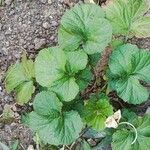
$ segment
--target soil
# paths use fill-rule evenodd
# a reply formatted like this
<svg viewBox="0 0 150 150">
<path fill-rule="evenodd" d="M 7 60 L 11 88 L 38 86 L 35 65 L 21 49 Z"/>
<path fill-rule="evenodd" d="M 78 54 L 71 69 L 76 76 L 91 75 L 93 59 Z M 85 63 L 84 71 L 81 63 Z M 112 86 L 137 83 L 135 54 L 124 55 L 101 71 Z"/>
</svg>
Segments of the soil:
<svg viewBox="0 0 150 150">
<path fill-rule="evenodd" d="M 21 115 L 26 112 L 30 111 L 30 105 L 26 105 L 22 107 L 15 104 L 15 98 L 14 94 L 9 94 L 5 91 L 4 84 L 4 79 L 5 73 L 9 66 L 19 60 L 23 51 L 26 50 L 29 58 L 34 59 L 39 50 L 44 47 L 55 46 L 57 43 L 57 31 L 60 21 L 61 17 L 65 11 L 67 9 L 79 1 L 77 0 L 13 0 L 5 0 L 4 6 L 0 6 L 0 114 L 2 113 L 5 105 L 8 104 L 10 105 L 14 113 L 15 118 L 13 122 L 5 124 L 0 123 L 0 142 L 7 144 L 10 148 L 14 141 L 19 140 L 19 150 L 26 150 L 29 145 L 34 145 L 33 138 L 32 134 L 29 128 L 26 127 L 22 124 L 20 122 Z M 150 49 L 150 38 L 142 39 L 135 39 L 135 38 L 130 41 L 136 44 L 142 48 L 146 48 Z M 141 113 L 145 112 L 148 106 L 150 106 L 150 102 L 146 102 L 148 103 L 135 108 Z"/>
<path fill-rule="evenodd" d="M 6 144 L 10 147 L 13 142 L 17 139 L 19 139 L 20 144 L 20 149 L 26 150 L 28 146 L 33 144 L 31 132 L 27 127 L 23 126 L 20 122 L 20 118 L 22 113 L 30 110 L 28 106 L 29 105 L 22 107 L 15 105 L 15 99 L 13 94 L 8 94 L 5 90 L 3 82 L 4 80 L 4 75 L 9 66 L 19 60 L 23 51 L 26 50 L 29 58 L 34 58 L 38 51 L 44 47 L 53 46 L 57 45 L 57 31 L 61 17 L 65 11 L 67 9 L 77 2 L 76 0 L 69 1 L 65 0 L 14 0 L 16 1 L 9 0 L 5 0 L 6 4 L 0 7 L 0 115 L 3 110 L 5 105 L 8 104 L 13 107 L 15 107 L 14 114 L 15 112 L 15 120 L 10 124 L 0 125 L 0 141 Z"/>
</svg>

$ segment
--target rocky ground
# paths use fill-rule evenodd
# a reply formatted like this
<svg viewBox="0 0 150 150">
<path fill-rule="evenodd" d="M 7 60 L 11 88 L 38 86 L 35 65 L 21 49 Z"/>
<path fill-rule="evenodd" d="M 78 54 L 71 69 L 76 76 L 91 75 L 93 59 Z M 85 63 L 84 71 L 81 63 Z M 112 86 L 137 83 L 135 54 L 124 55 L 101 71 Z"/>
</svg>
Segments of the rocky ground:
<svg viewBox="0 0 150 150">
<path fill-rule="evenodd" d="M 18 106 L 15 104 L 15 100 L 13 94 L 7 94 L 5 90 L 3 82 L 4 80 L 4 74 L 10 65 L 19 60 L 23 51 L 26 50 L 29 57 L 34 59 L 35 56 L 41 48 L 51 46 L 57 45 L 57 30 L 59 25 L 60 19 L 66 9 L 67 9 L 79 0 L 13 0 L 15 1 L 9 0 L 5 0 L 4 6 L 0 6 L 0 114 L 2 113 L 5 105 L 8 104 L 11 106 L 15 117 L 15 120 L 10 124 L 5 124 L 0 123 L 0 141 L 10 146 L 11 146 L 14 141 L 18 139 L 19 141 L 19 146 L 21 150 L 26 150 L 29 145 L 33 145 L 33 141 L 31 133 L 29 129 L 24 126 L 20 123 L 20 118 L 22 113 L 29 110 L 28 105 L 23 107 Z M 137 44 L 143 48 L 150 48 L 150 39 L 133 39 L 132 42 Z M 149 104 L 141 105 L 139 110 L 145 111 Z"/>
<path fill-rule="evenodd" d="M 73 5 L 73 4 L 78 1 L 74 0 L 70 1 L 64 0 L 13 0 L 15 1 L 10 0 L 6 0 L 4 6 L 0 6 L 0 114 L 2 113 L 3 109 L 6 104 L 10 104 L 14 110 L 15 119 L 13 123 L 4 125 L 0 124 L 0 140 L 10 146 L 17 138 L 20 142 L 20 149 L 27 149 L 28 145 L 32 144 L 32 137 L 29 129 L 28 129 L 19 123 L 20 116 L 23 112 L 23 110 L 27 110 L 28 108 L 27 106 L 21 107 L 15 105 L 15 100 L 12 94 L 11 95 L 6 93 L 3 83 L 4 78 L 4 74 L 10 65 L 19 60 L 23 51 L 26 50 L 30 58 L 34 58 L 35 56 L 41 48 L 51 46 L 55 46 L 57 43 L 57 28 L 59 25 L 60 19 L 66 9 Z"/>
</svg>

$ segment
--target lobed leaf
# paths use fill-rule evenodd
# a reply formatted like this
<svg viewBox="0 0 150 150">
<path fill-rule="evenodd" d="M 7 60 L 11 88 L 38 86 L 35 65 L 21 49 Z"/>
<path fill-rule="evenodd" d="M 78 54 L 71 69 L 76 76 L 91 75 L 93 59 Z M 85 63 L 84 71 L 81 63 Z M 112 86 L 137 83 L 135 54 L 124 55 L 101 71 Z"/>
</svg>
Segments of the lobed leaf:
<svg viewBox="0 0 150 150">
<path fill-rule="evenodd" d="M 149 0 L 111 0 L 102 8 L 105 10 L 106 14 L 106 18 L 111 22 L 113 29 L 113 33 L 116 35 L 123 35 L 131 37 L 135 36 L 140 38 L 145 37 L 149 37 L 150 35 L 150 17 L 149 17 L 145 15 L 148 11 L 150 7 L 150 3 Z"/>
<path fill-rule="evenodd" d="M 149 141 L 150 139 L 150 116 L 148 115 L 143 116 L 145 117 L 138 117 L 137 119 L 131 120 L 131 123 L 136 127 L 137 131 L 137 139 L 135 143 L 133 144 L 131 144 L 133 141 L 135 137 L 135 135 L 132 129 L 120 129 L 113 134 L 112 149 L 115 150 L 120 150 L 124 149 L 129 150 L 147 150 L 150 145 Z"/>
<path fill-rule="evenodd" d="M 93 78 L 92 72 L 91 72 L 90 68 L 85 68 L 85 69 L 79 72 L 75 77 L 76 77 L 76 81 L 79 87 L 80 92 L 81 91 L 85 89 Z"/>
<path fill-rule="evenodd" d="M 70 10 L 66 11 L 63 17 L 62 16 L 61 24 L 60 28 L 58 32 L 58 41 L 63 50 L 68 51 L 74 51 L 81 47 L 87 54 L 91 54 L 98 53 L 102 52 L 111 40 L 112 33 L 112 29 L 111 26 L 108 21 L 104 18 L 105 16 L 104 12 L 103 11 L 100 7 L 95 4 L 78 4 Z"/>
<path fill-rule="evenodd" d="M 11 66 L 8 70 L 6 74 L 5 83 L 5 87 L 8 92 L 10 92 L 15 89 L 15 88 L 21 84 L 25 81 L 28 81 L 28 78 L 25 76 L 22 65 L 19 63 L 14 64 L 16 65 Z"/>
<path fill-rule="evenodd" d="M 63 74 L 63 71 L 65 71 L 66 57 L 64 52 L 58 47 L 52 47 L 50 48 L 44 49 L 40 51 L 35 61 L 35 69 L 36 79 L 39 84 L 45 87 L 48 87 L 53 85 L 53 81 L 54 82 L 62 78 Z"/>
<path fill-rule="evenodd" d="M 77 83 L 75 82 L 75 78 L 73 77 L 69 77 L 71 78 L 62 78 L 62 79 L 57 81 L 57 83 L 53 86 L 49 88 L 49 92 L 50 91 L 56 92 L 60 99 L 64 101 L 70 101 L 74 99 L 78 93 L 79 91 L 79 87 Z"/>
<path fill-rule="evenodd" d="M 109 65 L 109 82 L 110 86 L 112 89 L 117 91 L 117 93 L 123 100 L 133 104 L 139 104 L 147 100 L 149 95 L 148 90 L 140 84 L 141 80 L 149 83 L 150 81 L 149 75 L 150 71 L 150 53 L 149 51 L 139 50 L 137 46 L 129 44 L 126 44 L 116 49 L 112 54 L 110 58 Z"/>
<path fill-rule="evenodd" d="M 68 64 L 69 62 L 69 66 L 71 71 L 69 72 L 76 73 L 80 70 L 86 69 L 85 68 L 86 66 L 88 61 L 88 57 L 86 53 L 84 51 L 78 50 L 79 51 L 68 52 L 66 53 Z"/>
<path fill-rule="evenodd" d="M 72 143 L 78 137 L 83 125 L 80 117 L 78 113 L 75 111 L 62 112 L 62 104 L 59 100 L 55 93 L 49 92 L 41 92 L 36 96 L 33 104 L 34 108 L 34 111 L 30 113 L 29 118 L 29 125 L 32 130 L 36 132 L 44 143 L 48 143 L 54 145 L 66 145 Z"/>
<path fill-rule="evenodd" d="M 23 105 L 23 104 L 28 102 L 31 98 L 31 96 L 34 91 L 35 86 L 34 88 L 33 78 L 35 77 L 34 66 L 34 62 L 32 60 L 28 60 L 25 55 L 24 57 L 23 55 L 22 61 L 19 63 L 14 64 L 14 65 L 9 68 L 6 74 L 5 82 L 5 86 L 7 91 L 10 92 L 13 90 L 15 90 L 17 95 L 17 99 L 16 100 L 18 104 Z"/>
<path fill-rule="evenodd" d="M 30 81 L 26 82 L 20 85 L 16 88 L 16 96 L 17 96 L 16 100 L 19 105 L 23 105 L 23 104 L 28 102 L 31 98 L 32 94 L 34 93 L 35 89 L 33 81 Z"/>
<path fill-rule="evenodd" d="M 110 105 L 107 97 L 99 94 L 95 94 L 97 95 L 93 95 L 90 99 L 89 101 L 85 106 L 85 116 L 84 118 L 88 126 L 93 126 L 91 127 L 97 130 L 101 130 L 105 128 L 105 122 L 108 116 L 112 115 L 113 113 L 113 109 L 111 105 Z"/>
</svg>

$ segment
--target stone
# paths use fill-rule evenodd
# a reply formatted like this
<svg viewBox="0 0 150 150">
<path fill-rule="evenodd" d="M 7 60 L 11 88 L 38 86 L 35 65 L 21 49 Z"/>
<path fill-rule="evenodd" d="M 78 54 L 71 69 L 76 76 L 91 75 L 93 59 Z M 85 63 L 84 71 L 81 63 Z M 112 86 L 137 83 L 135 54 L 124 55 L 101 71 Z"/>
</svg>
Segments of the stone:
<svg viewBox="0 0 150 150">
<path fill-rule="evenodd" d="M 11 4 L 13 0 L 5 0 L 5 4 L 7 5 L 11 5 Z"/>
<path fill-rule="evenodd" d="M 45 4 L 47 1 L 48 0 L 40 0 L 41 3 Z"/>
<path fill-rule="evenodd" d="M 37 38 L 34 40 L 35 47 L 33 47 L 37 50 L 41 48 L 46 44 L 46 40 L 45 39 L 41 39 Z"/>
<path fill-rule="evenodd" d="M 0 32 L 2 29 L 2 24 L 0 22 Z"/>
<path fill-rule="evenodd" d="M 12 32 L 9 28 L 5 33 L 5 35 L 10 35 Z"/>
<path fill-rule="evenodd" d="M 92 139 L 91 138 L 86 141 L 88 142 L 90 146 L 96 146 L 96 142 Z"/>
<path fill-rule="evenodd" d="M 27 149 L 28 150 L 34 150 L 34 149 L 33 145 L 29 145 Z"/>
<path fill-rule="evenodd" d="M 48 0 L 48 4 L 51 4 L 52 2 L 52 0 Z"/>
<path fill-rule="evenodd" d="M 54 21 L 51 22 L 52 26 L 56 27 L 57 25 L 58 27 L 58 22 Z"/>
<path fill-rule="evenodd" d="M 47 22 L 45 22 L 42 24 L 43 28 L 48 29 L 50 28 L 50 24 Z"/>
</svg>

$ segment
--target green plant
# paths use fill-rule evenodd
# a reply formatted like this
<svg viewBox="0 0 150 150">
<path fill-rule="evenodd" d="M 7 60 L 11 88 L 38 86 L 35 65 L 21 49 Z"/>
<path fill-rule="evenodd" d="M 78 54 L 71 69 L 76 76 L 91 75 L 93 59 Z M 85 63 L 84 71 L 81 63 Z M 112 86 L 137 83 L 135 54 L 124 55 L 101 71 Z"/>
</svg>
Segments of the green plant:
<svg viewBox="0 0 150 150">
<path fill-rule="evenodd" d="M 150 22 L 149 24 L 150 17 L 144 16 L 149 7 L 149 2 L 145 0 L 112 0 L 102 8 L 94 4 L 78 4 L 70 10 L 67 11 L 62 18 L 58 32 L 58 46 L 42 49 L 36 58 L 34 63 L 23 56 L 21 63 L 17 63 L 8 70 L 5 81 L 6 85 L 6 89 L 10 92 L 14 89 L 17 94 L 17 103 L 22 104 L 27 103 L 31 98 L 31 96 L 34 91 L 34 85 L 38 85 L 37 88 L 39 92 L 35 97 L 33 103 L 33 110 L 27 117 L 26 123 L 39 137 L 45 144 L 48 143 L 54 145 L 69 145 L 82 137 L 82 130 L 86 125 L 97 130 L 103 130 L 107 127 L 112 128 L 116 128 L 108 135 L 112 137 L 112 149 L 117 150 L 124 149 L 129 150 L 133 149 L 140 150 L 146 150 L 149 145 L 150 136 L 149 131 L 149 116 L 139 117 L 130 112 L 122 111 L 122 119 L 120 111 L 113 114 L 113 110 L 117 109 L 108 102 L 112 99 L 108 97 L 108 91 L 116 91 L 119 97 L 126 102 L 133 104 L 140 104 L 144 102 L 148 99 L 149 93 L 147 89 L 141 84 L 141 80 L 150 84 L 150 52 L 143 49 L 139 49 L 136 45 L 126 43 L 129 37 L 135 36 L 140 37 L 146 37 L 150 36 Z M 93 75 L 94 68 L 106 47 L 111 44 L 113 48 L 108 62 L 105 62 L 107 67 L 103 70 L 105 75 L 101 77 Z M 112 31 L 114 36 L 119 35 L 124 36 L 124 40 L 119 41 L 112 37 Z M 85 141 L 81 141 L 82 144 L 89 149 L 89 147 Z M 127 116 L 134 117 L 132 120 Z M 105 139 L 103 143 L 108 143 Z M 73 143 L 70 147 L 75 146 Z M 101 85 L 97 85 L 100 81 Z"/>
<path fill-rule="evenodd" d="M 15 65 L 11 66 L 7 72 L 5 80 L 5 86 L 7 91 L 10 92 L 13 90 L 17 91 L 16 92 L 16 100 L 18 104 L 23 105 L 23 104 L 28 102 L 31 97 L 31 96 L 35 89 L 33 80 L 35 76 L 34 69 L 34 62 L 31 60 L 27 60 L 26 55 L 24 52 L 22 59 L 20 63 L 16 63 Z"/>
<path fill-rule="evenodd" d="M 13 121 L 14 117 L 14 113 L 11 109 L 11 106 L 7 104 L 4 106 L 3 112 L 0 116 L 0 122 L 3 123 L 9 123 Z"/>
</svg>

